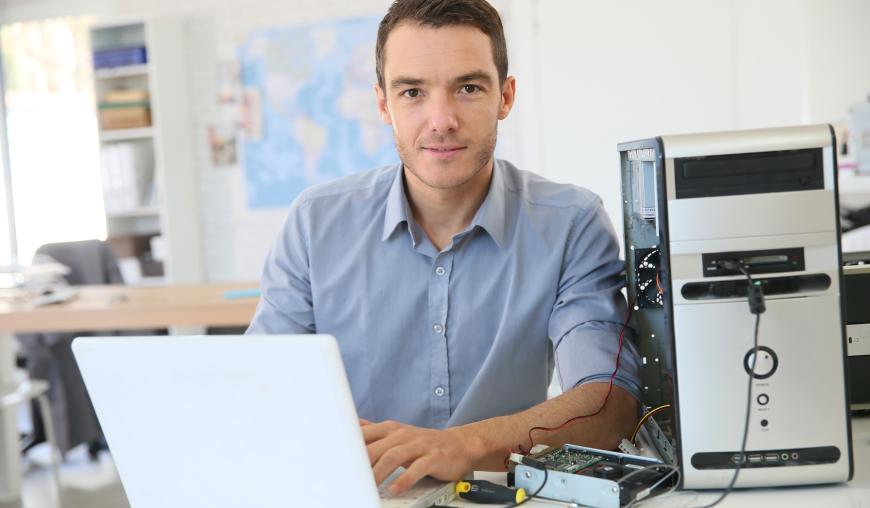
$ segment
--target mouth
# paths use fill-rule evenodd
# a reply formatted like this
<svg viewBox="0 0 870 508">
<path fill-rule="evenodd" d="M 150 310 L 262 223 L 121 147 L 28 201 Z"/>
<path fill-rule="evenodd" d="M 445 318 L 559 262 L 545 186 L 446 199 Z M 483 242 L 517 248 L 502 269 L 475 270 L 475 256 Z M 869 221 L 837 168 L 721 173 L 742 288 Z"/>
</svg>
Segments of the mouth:
<svg viewBox="0 0 870 508">
<path fill-rule="evenodd" d="M 446 159 L 451 158 L 468 148 L 464 146 L 438 145 L 431 145 L 429 146 L 424 146 L 423 150 L 430 155 L 437 158 Z"/>
</svg>

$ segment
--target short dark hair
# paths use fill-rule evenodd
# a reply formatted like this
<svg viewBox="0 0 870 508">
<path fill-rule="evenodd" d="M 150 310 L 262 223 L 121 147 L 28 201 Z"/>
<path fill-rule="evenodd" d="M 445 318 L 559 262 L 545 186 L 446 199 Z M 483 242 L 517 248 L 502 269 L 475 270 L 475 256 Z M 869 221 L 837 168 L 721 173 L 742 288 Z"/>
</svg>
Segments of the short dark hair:
<svg viewBox="0 0 870 508">
<path fill-rule="evenodd" d="M 477 28 L 489 37 L 491 43 L 494 62 L 497 68 L 500 86 L 504 83 L 508 72 L 508 61 L 506 43 L 501 19 L 496 9 L 485 0 L 395 0 L 380 23 L 377 36 L 376 51 L 376 71 L 378 82 L 381 88 L 385 87 L 383 71 L 384 63 L 384 47 L 389 34 L 395 27 L 404 22 L 416 23 L 421 26 L 436 28 L 455 25 L 469 25 Z"/>
</svg>

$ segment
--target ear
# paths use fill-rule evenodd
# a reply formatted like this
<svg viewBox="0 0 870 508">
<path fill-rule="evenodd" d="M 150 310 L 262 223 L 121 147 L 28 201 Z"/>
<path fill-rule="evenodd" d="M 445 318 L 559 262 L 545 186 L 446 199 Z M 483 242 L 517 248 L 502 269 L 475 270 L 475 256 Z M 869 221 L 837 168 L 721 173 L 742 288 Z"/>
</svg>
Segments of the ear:
<svg viewBox="0 0 870 508">
<path fill-rule="evenodd" d="M 378 112 L 383 122 L 388 125 L 392 125 L 392 121 L 391 116 L 387 107 L 385 94 L 379 84 L 375 84 L 374 89 L 376 93 L 377 99 L 377 104 Z"/>
<path fill-rule="evenodd" d="M 501 99 L 498 117 L 499 120 L 504 120 L 509 114 L 515 101 L 516 93 L 516 79 L 512 76 L 508 76 L 503 84 L 501 92 Z"/>
</svg>

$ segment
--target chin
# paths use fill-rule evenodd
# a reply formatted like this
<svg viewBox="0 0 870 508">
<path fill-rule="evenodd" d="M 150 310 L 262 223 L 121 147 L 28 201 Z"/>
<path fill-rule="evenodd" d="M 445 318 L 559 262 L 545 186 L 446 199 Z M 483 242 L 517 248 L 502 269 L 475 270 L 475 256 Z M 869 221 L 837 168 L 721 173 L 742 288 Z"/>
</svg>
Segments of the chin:
<svg viewBox="0 0 870 508">
<path fill-rule="evenodd" d="M 430 175 L 418 175 L 416 176 L 428 187 L 440 189 L 450 189 L 458 187 L 468 181 L 468 178 L 458 177 L 446 177 L 443 175 L 438 175 L 434 176 Z"/>
<path fill-rule="evenodd" d="M 425 156 L 417 157 L 408 164 L 403 161 L 404 167 L 409 167 L 411 173 L 427 187 L 444 190 L 458 188 L 473 180 L 481 168 L 476 166 L 480 163 L 468 154 L 464 155 L 451 160 L 431 159 Z"/>
</svg>

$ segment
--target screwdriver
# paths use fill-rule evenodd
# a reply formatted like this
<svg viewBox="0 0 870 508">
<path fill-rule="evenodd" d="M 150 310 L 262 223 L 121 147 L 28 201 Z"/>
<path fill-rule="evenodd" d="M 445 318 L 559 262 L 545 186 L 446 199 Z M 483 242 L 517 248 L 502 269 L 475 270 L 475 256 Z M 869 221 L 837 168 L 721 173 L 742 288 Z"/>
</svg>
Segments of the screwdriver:
<svg viewBox="0 0 870 508">
<path fill-rule="evenodd" d="M 527 497 L 525 489 L 519 488 L 515 490 L 489 481 L 481 480 L 465 480 L 456 483 L 455 491 L 461 498 L 474 502 L 487 504 L 502 503 L 522 503 Z"/>
</svg>

